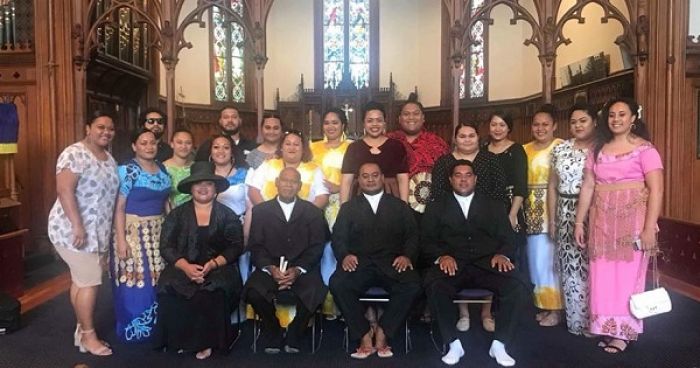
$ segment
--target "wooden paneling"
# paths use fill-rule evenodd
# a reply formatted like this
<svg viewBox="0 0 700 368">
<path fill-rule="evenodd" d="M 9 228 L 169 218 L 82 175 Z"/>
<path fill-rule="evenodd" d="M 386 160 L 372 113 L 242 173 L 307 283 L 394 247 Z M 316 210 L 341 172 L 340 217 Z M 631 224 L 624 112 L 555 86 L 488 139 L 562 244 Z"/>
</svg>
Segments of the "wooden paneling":
<svg viewBox="0 0 700 368">
<path fill-rule="evenodd" d="M 700 201 L 700 163 L 697 157 L 698 143 L 698 88 L 700 84 L 697 78 L 686 75 L 687 65 L 687 40 L 688 0 L 648 0 L 650 25 L 649 58 L 643 73 L 649 87 L 637 97 L 645 107 L 645 119 L 649 126 L 654 144 L 659 148 L 665 167 L 665 187 L 663 217 L 688 222 L 700 226 L 700 210 L 697 205 Z"/>
<path fill-rule="evenodd" d="M 558 123 L 558 128 L 555 135 L 562 138 L 569 138 L 568 119 L 569 110 L 574 104 L 575 96 L 586 95 L 589 103 L 600 108 L 605 102 L 614 97 L 621 96 L 632 96 L 634 92 L 633 84 L 634 80 L 633 71 L 627 70 L 615 74 L 604 79 L 577 86 L 564 88 L 553 92 L 552 101 L 557 110 L 555 119 Z M 460 121 L 475 123 L 480 126 L 480 136 L 486 139 L 488 131 L 485 123 L 492 112 L 499 111 L 512 115 L 514 122 L 514 128 L 510 138 L 522 144 L 531 140 L 529 124 L 542 99 L 540 94 L 518 99 L 492 102 L 460 108 Z M 447 108 L 426 108 L 426 128 L 435 132 L 448 142 L 452 140 L 453 130 L 451 123 L 451 110 Z"/>
</svg>

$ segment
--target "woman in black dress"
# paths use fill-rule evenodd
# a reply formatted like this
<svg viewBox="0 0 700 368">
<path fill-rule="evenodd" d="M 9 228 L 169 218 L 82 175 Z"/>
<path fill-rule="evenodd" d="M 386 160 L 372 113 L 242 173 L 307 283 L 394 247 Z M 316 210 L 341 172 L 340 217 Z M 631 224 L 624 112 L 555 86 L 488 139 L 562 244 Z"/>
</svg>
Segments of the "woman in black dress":
<svg viewBox="0 0 700 368">
<path fill-rule="evenodd" d="M 215 174 L 210 162 L 195 162 L 191 169 L 191 175 L 179 183 L 178 191 L 192 195 L 192 200 L 174 209 L 166 218 L 162 227 L 160 252 L 167 265 L 161 276 L 158 287 L 159 316 L 156 328 L 156 347 L 166 347 L 177 350 L 196 351 L 196 358 L 201 360 L 209 357 L 214 349 L 227 349 L 232 345 L 234 335 L 230 320 L 231 313 L 238 304 L 242 287 L 237 261 L 243 247 L 242 227 L 238 216 L 229 208 L 215 200 L 216 194 L 225 191 L 229 186 L 228 180 Z"/>
<path fill-rule="evenodd" d="M 354 180 L 360 166 L 368 162 L 373 162 L 378 164 L 385 178 L 385 192 L 394 195 L 406 202 L 408 198 L 409 186 L 409 170 L 406 152 L 403 144 L 399 141 L 386 136 L 386 124 L 383 106 L 375 102 L 370 102 L 365 105 L 364 112 L 364 136 L 350 145 L 345 153 L 341 170 L 342 174 L 340 193 L 340 204 L 347 202 L 354 193 L 353 188 Z"/>
<path fill-rule="evenodd" d="M 454 148 L 453 152 L 444 155 L 437 160 L 432 172 L 431 196 L 436 199 L 443 195 L 452 193 L 452 188 L 449 182 L 449 171 L 453 163 L 459 160 L 468 160 L 472 162 L 477 179 L 475 191 L 497 201 L 503 203 L 507 202 L 506 175 L 495 154 L 479 147 L 479 138 L 477 126 L 466 123 L 460 123 L 455 129 L 453 144 Z M 485 330 L 491 332 L 495 331 L 495 323 L 491 311 L 491 303 L 483 304 L 481 315 L 482 325 Z M 467 331 L 470 326 L 468 304 L 459 304 L 460 317 L 456 326 L 459 331 Z"/>
<path fill-rule="evenodd" d="M 449 170 L 452 164 L 458 160 L 465 159 L 473 162 L 474 171 L 478 178 L 475 191 L 495 200 L 503 202 L 507 201 L 506 182 L 506 175 L 504 170 L 501 166 L 496 155 L 479 147 L 479 137 L 477 127 L 468 123 L 460 123 L 455 129 L 453 144 L 454 148 L 452 152 L 442 156 L 437 160 L 433 168 L 432 173 L 431 195 L 435 200 L 446 193 L 451 193 L 452 189 L 449 182 Z"/>
<path fill-rule="evenodd" d="M 506 175 L 506 189 L 507 193 L 506 206 L 511 225 L 516 233 L 516 267 L 529 279 L 528 265 L 524 248 L 526 243 L 525 222 L 523 207 L 523 202 L 528 193 L 528 167 L 526 154 L 522 145 L 513 141 L 508 137 L 513 128 L 513 118 L 501 112 L 494 112 L 489 118 L 489 141 L 485 147 L 490 152 L 495 154 Z"/>
</svg>

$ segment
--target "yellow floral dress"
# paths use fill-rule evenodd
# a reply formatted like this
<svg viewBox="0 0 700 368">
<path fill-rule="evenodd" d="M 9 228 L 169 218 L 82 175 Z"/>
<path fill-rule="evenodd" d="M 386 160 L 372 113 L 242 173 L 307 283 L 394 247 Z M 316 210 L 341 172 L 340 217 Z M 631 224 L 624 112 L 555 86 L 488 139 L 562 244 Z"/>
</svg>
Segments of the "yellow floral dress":
<svg viewBox="0 0 700 368">
<path fill-rule="evenodd" d="M 340 145 L 334 148 L 327 148 L 325 139 L 322 141 L 314 142 L 309 146 L 313 155 L 313 161 L 320 166 L 326 179 L 335 185 L 340 185 L 342 176 L 341 170 L 344 156 L 352 140 L 343 140 Z M 325 248 L 322 260 L 322 275 L 326 285 L 336 266 L 336 260 L 329 243 Z M 329 226 L 332 229 L 341 205 L 339 193 L 334 193 L 329 196 L 329 201 L 324 213 Z M 332 296 L 329 292 L 322 307 L 323 314 L 329 316 L 335 316 L 339 314 L 333 300 Z"/>
<path fill-rule="evenodd" d="M 563 309 L 563 304 L 559 271 L 555 262 L 556 248 L 554 243 L 548 235 L 547 191 L 551 162 L 552 150 L 564 140 L 556 138 L 545 149 L 537 149 L 533 141 L 523 146 L 527 155 L 528 163 L 528 195 L 525 201 L 525 214 L 527 229 L 527 250 L 528 262 L 531 280 L 534 285 L 534 302 L 536 307 L 546 310 L 558 310 Z"/>
</svg>

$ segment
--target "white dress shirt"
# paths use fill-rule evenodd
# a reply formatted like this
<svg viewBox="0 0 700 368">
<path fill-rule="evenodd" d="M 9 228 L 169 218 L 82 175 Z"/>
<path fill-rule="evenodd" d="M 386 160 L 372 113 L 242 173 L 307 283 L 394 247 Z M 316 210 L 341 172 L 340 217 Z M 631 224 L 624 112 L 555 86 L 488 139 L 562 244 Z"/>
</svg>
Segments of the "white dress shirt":
<svg viewBox="0 0 700 368">
<path fill-rule="evenodd" d="M 281 207 L 284 214 L 286 220 L 289 221 L 295 204 L 296 202 L 296 197 L 295 200 L 289 203 L 286 203 L 282 201 L 277 196 L 277 200 Z"/>
<path fill-rule="evenodd" d="M 364 193 L 363 194 L 368 201 L 372 209 L 374 214 L 376 214 L 377 213 L 378 205 L 384 192 L 382 191 L 378 193 L 373 195 L 369 195 Z"/>
<path fill-rule="evenodd" d="M 468 217 L 469 210 L 472 200 L 474 196 L 474 192 L 467 196 L 463 196 L 453 192 L 454 197 L 455 197 L 459 204 L 466 220 L 467 216 Z"/>
</svg>

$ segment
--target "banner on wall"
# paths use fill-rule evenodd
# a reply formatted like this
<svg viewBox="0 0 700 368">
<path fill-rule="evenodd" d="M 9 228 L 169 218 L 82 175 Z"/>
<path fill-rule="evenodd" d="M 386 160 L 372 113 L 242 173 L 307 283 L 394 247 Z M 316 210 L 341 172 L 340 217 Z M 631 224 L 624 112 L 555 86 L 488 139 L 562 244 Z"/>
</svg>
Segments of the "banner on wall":
<svg viewBox="0 0 700 368">
<path fill-rule="evenodd" d="M 13 154 L 17 153 L 17 147 L 19 123 L 18 115 L 16 106 L 12 103 L 0 103 L 0 154 Z"/>
</svg>

